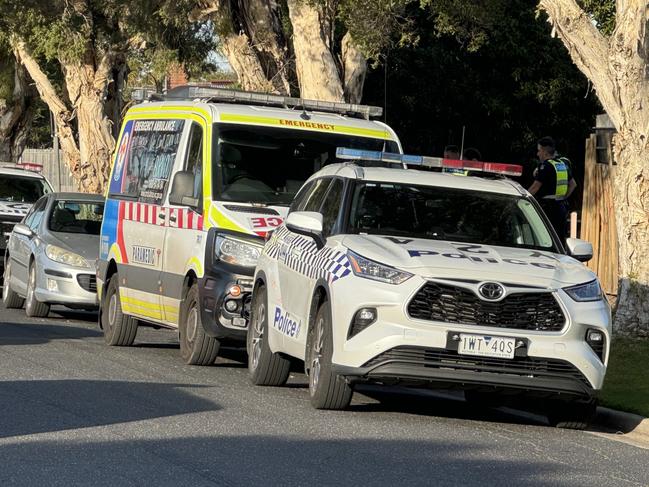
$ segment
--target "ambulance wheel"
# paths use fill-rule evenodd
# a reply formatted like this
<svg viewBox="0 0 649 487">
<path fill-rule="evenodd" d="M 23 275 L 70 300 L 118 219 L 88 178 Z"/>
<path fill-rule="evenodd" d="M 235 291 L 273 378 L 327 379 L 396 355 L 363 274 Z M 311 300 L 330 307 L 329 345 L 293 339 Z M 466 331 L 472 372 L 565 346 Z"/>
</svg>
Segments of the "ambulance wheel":
<svg viewBox="0 0 649 487">
<path fill-rule="evenodd" d="M 261 286 L 255 290 L 251 310 L 250 323 L 247 336 L 247 344 L 249 376 L 253 384 L 263 386 L 280 386 L 285 384 L 289 376 L 290 370 L 290 361 L 271 351 L 268 342 L 268 329 L 267 292 L 265 286 Z"/>
<path fill-rule="evenodd" d="M 307 352 L 310 400 L 313 407 L 320 409 L 340 410 L 344 409 L 350 404 L 353 393 L 352 387 L 346 382 L 345 378 L 333 372 L 332 367 L 333 342 L 331 313 L 328 302 L 324 301 L 319 308 L 313 325 L 310 329 L 307 341 Z"/>
<path fill-rule="evenodd" d="M 11 266 L 11 261 L 7 258 L 6 265 L 4 271 L 3 293 L 2 297 L 3 303 L 5 308 L 10 309 L 14 309 L 21 308 L 24 303 L 24 299 L 20 297 L 17 293 L 12 290 L 10 286 Z"/>
<path fill-rule="evenodd" d="M 49 304 L 39 301 L 35 295 L 36 283 L 36 267 L 35 263 L 30 264 L 28 282 L 25 304 L 25 312 L 28 317 L 38 317 L 40 318 L 45 317 L 49 314 L 50 308 Z"/>
<path fill-rule="evenodd" d="M 211 365 L 217 357 L 220 345 L 218 340 L 205 334 L 200 315 L 199 296 L 197 284 L 193 284 L 189 289 L 181 306 L 180 315 L 179 330 L 180 348 L 181 356 L 185 363 L 189 365 Z"/>
<path fill-rule="evenodd" d="M 121 303 L 119 288 L 119 279 L 118 274 L 113 274 L 107 284 L 102 306 L 101 321 L 104 334 L 104 341 L 111 346 L 129 346 L 133 344 L 137 333 L 138 325 L 138 320 L 123 313 Z"/>
</svg>

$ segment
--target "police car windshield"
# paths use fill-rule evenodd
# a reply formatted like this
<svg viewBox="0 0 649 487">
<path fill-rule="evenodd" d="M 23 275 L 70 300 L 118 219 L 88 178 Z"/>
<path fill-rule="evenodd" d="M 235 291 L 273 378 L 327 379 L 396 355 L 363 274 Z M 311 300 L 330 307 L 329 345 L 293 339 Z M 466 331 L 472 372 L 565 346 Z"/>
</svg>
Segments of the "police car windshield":
<svg viewBox="0 0 649 487">
<path fill-rule="evenodd" d="M 22 202 L 33 203 L 50 191 L 43 179 L 32 177 L 23 177 L 12 175 L 0 175 L 0 201 Z"/>
<path fill-rule="evenodd" d="M 551 235 L 534 205 L 526 199 L 518 196 L 441 187 L 437 187 L 390 183 L 358 182 L 355 188 L 351 206 L 348 233 L 390 235 L 509 247 L 556 251 Z"/>
<path fill-rule="evenodd" d="M 340 146 L 367 150 L 399 152 L 396 142 L 377 139 L 311 131 L 280 128 L 223 124 L 216 124 L 215 132 L 217 139 L 213 175 L 213 192 L 216 198 L 228 201 L 257 203 L 273 205 L 288 206 L 304 182 L 315 172 L 325 165 L 336 162 L 336 148 Z"/>
<path fill-rule="evenodd" d="M 99 203 L 84 201 L 57 200 L 53 207 L 48 224 L 49 230 L 55 232 L 95 235 L 99 235 L 103 216 L 104 203 Z"/>
</svg>

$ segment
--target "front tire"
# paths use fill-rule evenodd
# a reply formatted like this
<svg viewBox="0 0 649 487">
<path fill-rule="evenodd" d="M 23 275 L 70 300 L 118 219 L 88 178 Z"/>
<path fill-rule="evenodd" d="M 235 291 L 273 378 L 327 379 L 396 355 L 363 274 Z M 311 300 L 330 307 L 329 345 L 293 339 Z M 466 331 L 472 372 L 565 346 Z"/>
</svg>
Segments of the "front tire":
<svg viewBox="0 0 649 487">
<path fill-rule="evenodd" d="M 123 314 L 121 304 L 119 288 L 119 279 L 118 274 L 113 274 L 106 287 L 105 296 L 102 305 L 101 319 L 105 342 L 110 346 L 131 346 L 135 339 L 137 333 L 138 325 L 137 319 L 127 315 Z"/>
<path fill-rule="evenodd" d="M 182 359 L 189 365 L 199 365 L 203 366 L 212 364 L 216 358 L 218 354 L 220 343 L 217 339 L 209 336 L 205 333 L 200 316 L 199 296 L 197 284 L 193 284 L 188 291 L 186 296 L 181 306 L 179 329 L 180 350 Z"/>
<path fill-rule="evenodd" d="M 548 421 L 550 425 L 558 428 L 565 429 L 583 430 L 587 428 L 594 418 L 596 413 L 597 403 L 597 399 L 591 399 L 587 401 L 572 402 L 558 401 L 551 405 L 548 414 Z"/>
<path fill-rule="evenodd" d="M 268 342 L 268 308 L 267 292 L 265 286 L 260 286 L 255 291 L 251 308 L 251 313 L 249 327 L 247 335 L 247 344 L 249 376 L 253 384 L 263 386 L 280 386 L 285 384 L 288 379 L 290 371 L 290 361 L 271 351 Z"/>
<path fill-rule="evenodd" d="M 328 302 L 324 301 L 319 308 L 313 325 L 309 331 L 309 337 L 307 341 L 307 354 L 309 377 L 309 389 L 311 404 L 317 409 L 342 410 L 349 406 L 353 393 L 353 389 L 343 377 L 333 372 L 332 362 L 333 350 L 333 339 L 331 315 Z"/>
<path fill-rule="evenodd" d="M 2 298 L 3 300 L 4 307 L 8 309 L 15 309 L 22 308 L 24 301 L 19 295 L 10 288 L 11 268 L 11 264 L 10 259 L 7 259 L 4 271 L 3 294 Z"/>
<path fill-rule="evenodd" d="M 36 277 L 37 273 L 36 268 L 36 264 L 35 262 L 30 266 L 29 273 L 27 292 L 25 303 L 25 311 L 27 316 L 42 318 L 48 316 L 50 309 L 50 305 L 39 301 L 35 295 L 36 283 Z"/>
</svg>

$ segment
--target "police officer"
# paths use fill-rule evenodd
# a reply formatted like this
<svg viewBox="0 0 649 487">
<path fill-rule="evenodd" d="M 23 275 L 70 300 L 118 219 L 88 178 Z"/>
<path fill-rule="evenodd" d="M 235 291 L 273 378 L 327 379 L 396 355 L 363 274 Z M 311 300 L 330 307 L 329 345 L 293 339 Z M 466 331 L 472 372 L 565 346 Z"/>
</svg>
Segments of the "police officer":
<svg viewBox="0 0 649 487">
<path fill-rule="evenodd" d="M 535 180 L 528 190 L 539 202 L 562 242 L 566 239 L 567 200 L 576 187 L 568 159 L 558 156 L 554 140 L 550 137 L 542 137 L 537 144 L 537 153 L 540 163 L 534 174 Z"/>
</svg>

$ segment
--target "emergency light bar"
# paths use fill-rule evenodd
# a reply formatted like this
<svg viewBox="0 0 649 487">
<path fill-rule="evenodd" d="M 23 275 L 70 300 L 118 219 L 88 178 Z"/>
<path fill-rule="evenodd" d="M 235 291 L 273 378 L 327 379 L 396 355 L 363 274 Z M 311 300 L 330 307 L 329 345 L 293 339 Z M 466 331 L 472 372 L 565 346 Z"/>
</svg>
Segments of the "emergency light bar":
<svg viewBox="0 0 649 487">
<path fill-rule="evenodd" d="M 404 169 L 407 169 L 409 165 L 444 169 L 444 168 L 477 171 L 485 173 L 500 174 L 510 176 L 521 176 L 523 171 L 522 166 L 518 165 L 501 163 L 485 162 L 469 160 L 457 160 L 438 157 L 392 153 L 377 151 L 370 151 L 339 147 L 335 150 L 337 159 L 387 163 L 390 164 L 401 164 Z"/>
<path fill-rule="evenodd" d="M 271 106 L 343 114 L 367 119 L 380 117 L 384 111 L 381 107 L 306 99 L 263 93 L 234 90 L 204 86 L 196 86 L 186 85 L 171 89 L 164 95 L 163 99 L 201 99 L 208 102 L 219 102 Z"/>
</svg>

